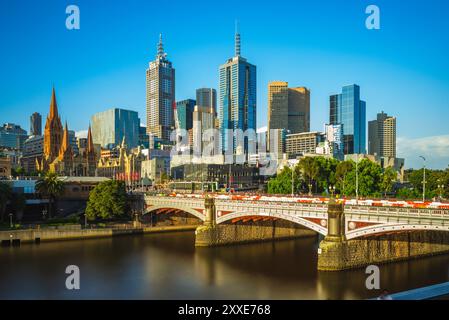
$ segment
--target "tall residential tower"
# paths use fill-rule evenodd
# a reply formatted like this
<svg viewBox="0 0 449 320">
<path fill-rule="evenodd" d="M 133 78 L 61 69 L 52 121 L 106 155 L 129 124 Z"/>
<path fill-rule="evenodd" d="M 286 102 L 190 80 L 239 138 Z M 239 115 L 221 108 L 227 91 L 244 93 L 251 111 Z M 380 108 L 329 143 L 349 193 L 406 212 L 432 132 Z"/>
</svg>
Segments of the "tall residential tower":
<svg viewBox="0 0 449 320">
<path fill-rule="evenodd" d="M 162 35 L 160 35 L 157 51 L 156 59 L 149 64 L 149 67 L 146 71 L 146 99 L 147 121 L 147 133 L 159 138 L 169 140 L 171 131 L 174 129 L 174 114 L 173 110 L 175 107 L 175 70 L 172 66 L 172 63 L 166 58 L 167 54 L 163 50 Z"/>
<path fill-rule="evenodd" d="M 377 119 L 369 122 L 368 129 L 368 153 L 372 155 L 376 155 L 380 157 L 387 157 L 396 158 L 396 117 L 388 116 L 386 113 L 382 112 L 377 115 Z"/>
</svg>

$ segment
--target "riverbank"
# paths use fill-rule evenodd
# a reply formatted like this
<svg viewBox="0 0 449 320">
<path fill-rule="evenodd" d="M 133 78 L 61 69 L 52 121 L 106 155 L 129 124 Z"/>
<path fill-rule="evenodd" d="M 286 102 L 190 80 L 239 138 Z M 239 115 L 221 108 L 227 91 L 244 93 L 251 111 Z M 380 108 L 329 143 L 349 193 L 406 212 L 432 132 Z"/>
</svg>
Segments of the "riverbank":
<svg viewBox="0 0 449 320">
<path fill-rule="evenodd" d="M 179 232 L 184 231 L 193 231 L 199 226 L 195 225 L 184 225 L 164 226 L 142 227 L 110 228 L 82 229 L 80 225 L 75 225 L 73 226 L 68 226 L 52 228 L 28 229 L 20 230 L 0 231 L 0 242 L 2 246 L 19 245 L 25 243 L 35 243 L 56 241 L 79 240 L 98 238 L 103 238 L 130 235 L 135 235 L 151 233 Z"/>
</svg>

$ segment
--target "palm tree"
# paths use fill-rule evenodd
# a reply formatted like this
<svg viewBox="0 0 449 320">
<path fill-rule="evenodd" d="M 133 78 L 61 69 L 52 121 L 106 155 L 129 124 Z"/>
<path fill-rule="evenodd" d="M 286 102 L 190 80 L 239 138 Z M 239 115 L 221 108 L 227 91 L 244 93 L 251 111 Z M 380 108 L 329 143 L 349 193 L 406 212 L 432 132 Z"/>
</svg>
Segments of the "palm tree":
<svg viewBox="0 0 449 320">
<path fill-rule="evenodd" d="M 64 191 L 64 184 L 62 180 L 60 180 L 57 174 L 52 172 L 48 172 L 44 177 L 39 179 L 36 183 L 36 191 L 49 199 L 49 218 L 51 218 L 53 210 L 53 205 L 57 197 L 59 197 Z"/>
<path fill-rule="evenodd" d="M 6 208 L 7 202 L 11 199 L 12 195 L 12 189 L 10 185 L 6 183 L 2 182 L 0 182 L 0 222 L 4 222 L 4 216 Z"/>
<path fill-rule="evenodd" d="M 312 182 L 315 180 L 319 173 L 319 167 L 313 158 L 307 157 L 306 158 L 302 158 L 299 163 L 299 167 L 300 167 L 305 177 L 308 178 L 309 183 L 308 184 L 309 191 L 309 195 L 312 195 Z"/>
</svg>

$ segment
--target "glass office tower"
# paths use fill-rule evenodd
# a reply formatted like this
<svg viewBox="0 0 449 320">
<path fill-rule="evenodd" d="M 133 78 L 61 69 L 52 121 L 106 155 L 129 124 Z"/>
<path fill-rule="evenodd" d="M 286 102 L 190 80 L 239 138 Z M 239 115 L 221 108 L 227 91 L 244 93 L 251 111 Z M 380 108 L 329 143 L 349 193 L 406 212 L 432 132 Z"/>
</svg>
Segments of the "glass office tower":
<svg viewBox="0 0 449 320">
<path fill-rule="evenodd" d="M 208 108 L 208 109 L 213 108 L 215 114 L 217 113 L 217 109 L 216 105 L 217 99 L 216 94 L 216 90 L 212 88 L 200 88 L 196 90 L 196 102 L 199 107 L 203 107 Z"/>
<path fill-rule="evenodd" d="M 355 85 L 349 85 L 342 88 L 342 93 L 340 94 L 330 96 L 330 124 L 335 125 L 342 124 L 343 136 L 344 154 L 366 154 L 366 102 L 361 100 L 360 99 L 360 86 L 353 84 Z"/>
<path fill-rule="evenodd" d="M 114 108 L 93 115 L 91 119 L 93 140 L 94 144 L 100 144 L 103 148 L 108 148 L 116 146 L 122 143 L 124 137 L 125 137 L 126 143 L 129 148 L 137 147 L 139 140 L 139 136 L 140 120 L 136 111 Z"/>
<path fill-rule="evenodd" d="M 196 101 L 191 99 L 187 99 L 185 100 L 179 101 L 176 103 L 176 107 L 175 124 L 176 129 L 180 129 L 189 130 L 193 128 L 193 114 L 196 103 Z"/>
<path fill-rule="evenodd" d="M 221 138 L 221 149 L 225 152 L 229 150 L 231 143 L 226 133 L 228 128 L 234 130 L 240 129 L 244 132 L 248 129 L 256 130 L 256 66 L 249 63 L 246 59 L 241 56 L 240 39 L 238 31 L 235 36 L 235 56 L 227 60 L 225 64 L 221 65 L 219 71 L 219 118 Z M 248 151 L 248 144 L 247 137 L 245 137 L 244 148 L 245 155 Z M 235 135 L 234 133 L 233 153 L 236 150 Z"/>
</svg>

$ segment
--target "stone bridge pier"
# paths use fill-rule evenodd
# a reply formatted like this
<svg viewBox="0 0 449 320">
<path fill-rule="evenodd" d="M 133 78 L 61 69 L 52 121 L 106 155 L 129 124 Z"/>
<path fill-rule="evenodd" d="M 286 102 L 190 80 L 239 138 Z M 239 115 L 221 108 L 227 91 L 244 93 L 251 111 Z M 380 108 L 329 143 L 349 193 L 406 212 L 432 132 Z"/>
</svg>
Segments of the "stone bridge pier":
<svg viewBox="0 0 449 320">
<path fill-rule="evenodd" d="M 397 261 L 445 253 L 449 253 L 449 233 L 444 231 L 425 230 L 415 231 L 393 232 L 369 236 L 362 238 L 347 240 L 345 235 L 347 228 L 343 204 L 337 204 L 331 201 L 328 208 L 328 235 L 320 243 L 318 251 L 318 270 L 323 271 L 337 271 L 356 268 L 363 267 L 373 264 L 382 264 Z"/>
</svg>

